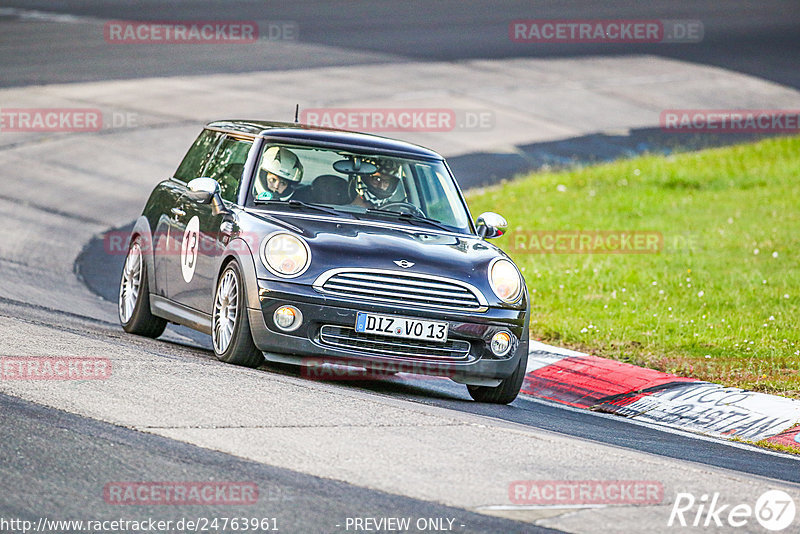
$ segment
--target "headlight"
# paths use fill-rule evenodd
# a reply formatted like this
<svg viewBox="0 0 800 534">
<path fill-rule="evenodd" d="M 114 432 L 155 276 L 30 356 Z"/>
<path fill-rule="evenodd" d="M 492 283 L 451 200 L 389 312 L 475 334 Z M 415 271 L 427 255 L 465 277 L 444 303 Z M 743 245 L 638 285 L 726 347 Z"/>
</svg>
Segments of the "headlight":
<svg viewBox="0 0 800 534">
<path fill-rule="evenodd" d="M 522 282 L 521 277 L 515 266 L 509 261 L 505 259 L 498 259 L 491 264 L 489 270 L 489 281 L 493 291 L 502 301 L 509 303 L 516 302 L 520 297 L 522 290 Z"/>
<path fill-rule="evenodd" d="M 284 277 L 293 277 L 302 274 L 308 267 L 310 263 L 310 251 L 305 241 L 294 235 L 280 232 L 271 235 L 265 238 L 261 246 L 261 259 L 266 268 L 274 274 Z"/>
</svg>

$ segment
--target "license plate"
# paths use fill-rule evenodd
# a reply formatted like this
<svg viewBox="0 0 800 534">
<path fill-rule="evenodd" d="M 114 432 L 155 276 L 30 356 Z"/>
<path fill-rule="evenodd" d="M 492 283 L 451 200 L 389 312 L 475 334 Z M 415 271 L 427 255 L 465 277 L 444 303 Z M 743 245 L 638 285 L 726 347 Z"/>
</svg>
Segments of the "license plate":
<svg viewBox="0 0 800 534">
<path fill-rule="evenodd" d="M 358 311 L 355 328 L 356 332 L 375 334 L 392 337 L 409 338 L 443 343 L 447 341 L 448 323 L 373 314 Z"/>
</svg>

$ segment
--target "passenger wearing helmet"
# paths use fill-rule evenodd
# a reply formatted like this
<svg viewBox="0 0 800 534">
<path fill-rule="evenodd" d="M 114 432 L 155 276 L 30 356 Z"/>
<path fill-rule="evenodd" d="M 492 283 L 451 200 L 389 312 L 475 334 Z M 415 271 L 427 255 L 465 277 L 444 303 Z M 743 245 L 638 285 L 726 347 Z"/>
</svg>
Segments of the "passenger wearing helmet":
<svg viewBox="0 0 800 534">
<path fill-rule="evenodd" d="M 287 201 L 295 197 L 298 193 L 307 188 L 299 186 L 303 176 L 303 166 L 296 154 L 290 150 L 283 147 L 274 146 L 267 149 L 263 154 L 258 175 L 254 185 L 254 193 L 256 200 L 276 200 Z"/>
<path fill-rule="evenodd" d="M 357 175 L 351 183 L 351 190 L 352 204 L 368 208 L 378 208 L 387 203 L 397 190 L 400 179 L 400 167 L 396 161 L 385 159 L 378 160 L 367 159 L 363 161 L 374 164 L 378 170 L 370 175 Z"/>
</svg>

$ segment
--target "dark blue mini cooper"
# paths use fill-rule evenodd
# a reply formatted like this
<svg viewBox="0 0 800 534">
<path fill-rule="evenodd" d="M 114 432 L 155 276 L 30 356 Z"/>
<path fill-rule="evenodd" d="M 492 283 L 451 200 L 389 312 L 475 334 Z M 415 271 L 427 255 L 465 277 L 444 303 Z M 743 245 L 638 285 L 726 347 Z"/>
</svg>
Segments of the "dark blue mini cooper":
<svg viewBox="0 0 800 534">
<path fill-rule="evenodd" d="M 283 123 L 248 121 L 223 121 L 207 124 L 172 177 L 157 185 L 134 227 L 120 285 L 119 316 L 125 331 L 157 338 L 171 321 L 211 335 L 216 356 L 222 361 L 255 368 L 265 360 L 303 365 L 320 362 L 381 371 L 441 375 L 467 385 L 470 395 L 480 402 L 509 403 L 518 395 L 527 363 L 529 306 L 524 279 L 508 255 L 485 240 L 502 234 L 507 222 L 495 213 L 484 213 L 473 222 L 461 192 L 442 156 L 425 148 L 376 136 Z"/>
</svg>

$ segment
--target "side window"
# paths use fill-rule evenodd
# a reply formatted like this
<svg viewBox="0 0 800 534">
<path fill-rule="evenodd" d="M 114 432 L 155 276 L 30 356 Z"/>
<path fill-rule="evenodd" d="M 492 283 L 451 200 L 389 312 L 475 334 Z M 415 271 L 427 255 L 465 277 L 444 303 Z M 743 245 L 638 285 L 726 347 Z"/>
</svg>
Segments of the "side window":
<svg viewBox="0 0 800 534">
<path fill-rule="evenodd" d="M 212 155 L 222 134 L 208 130 L 204 130 L 189 150 L 175 173 L 174 177 L 184 182 L 188 182 L 194 179 L 202 176 L 202 171 Z"/>
<path fill-rule="evenodd" d="M 247 157 L 252 145 L 251 141 L 240 140 L 226 136 L 204 171 L 204 175 L 220 183 L 221 195 L 224 200 L 235 202 Z"/>
</svg>

